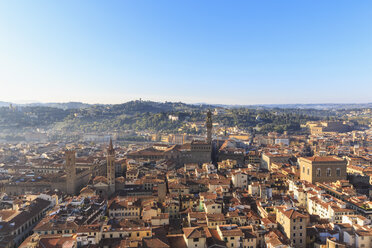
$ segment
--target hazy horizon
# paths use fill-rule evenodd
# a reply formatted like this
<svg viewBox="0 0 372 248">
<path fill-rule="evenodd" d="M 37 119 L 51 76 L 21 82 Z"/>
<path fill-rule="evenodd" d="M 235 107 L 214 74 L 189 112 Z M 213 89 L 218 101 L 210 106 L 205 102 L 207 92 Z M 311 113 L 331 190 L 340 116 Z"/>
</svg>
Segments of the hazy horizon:
<svg viewBox="0 0 372 248">
<path fill-rule="evenodd" d="M 53 103 L 58 104 L 77 103 L 93 105 L 97 104 L 98 105 L 111 105 L 127 103 L 127 102 L 139 100 L 145 101 L 162 102 L 160 103 L 171 102 L 181 102 L 181 103 L 194 105 L 197 104 L 216 105 L 239 106 L 247 106 L 274 105 L 318 105 L 337 104 L 341 105 L 345 104 L 346 105 L 351 104 L 349 105 L 356 104 L 371 104 L 372 102 L 327 102 L 305 103 L 272 103 L 250 104 L 228 104 L 212 102 L 194 102 L 174 101 L 164 100 L 164 101 L 148 99 L 139 98 L 137 99 L 131 99 L 127 101 L 117 102 L 104 102 L 106 103 L 100 102 L 94 102 L 72 101 L 57 101 L 49 102 L 32 100 L 10 101 L 4 101 L 0 99 L 0 102 L 8 102 L 14 104 L 24 105 L 31 104 L 51 104 Z"/>
</svg>

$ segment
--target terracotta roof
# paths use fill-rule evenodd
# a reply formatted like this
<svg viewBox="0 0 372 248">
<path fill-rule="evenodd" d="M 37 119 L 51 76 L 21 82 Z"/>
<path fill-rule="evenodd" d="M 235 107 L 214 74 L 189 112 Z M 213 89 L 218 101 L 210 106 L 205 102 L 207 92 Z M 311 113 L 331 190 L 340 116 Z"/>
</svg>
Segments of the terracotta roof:
<svg viewBox="0 0 372 248">
<path fill-rule="evenodd" d="M 143 244 L 145 248 L 169 248 L 170 246 L 159 239 L 157 238 L 153 238 L 149 239 L 143 239 Z"/>
<path fill-rule="evenodd" d="M 315 156 L 311 157 L 302 157 L 302 159 L 304 159 L 314 162 L 342 162 L 343 160 L 343 159 L 335 157 L 336 156 Z"/>
<path fill-rule="evenodd" d="M 225 219 L 225 218 L 224 214 L 220 213 L 217 213 L 213 214 L 207 214 L 208 221 L 224 221 Z"/>
<path fill-rule="evenodd" d="M 194 238 L 199 238 L 206 237 L 206 234 L 203 228 L 201 227 L 189 227 L 187 228 L 183 228 L 184 235 L 185 235 L 187 239 Z"/>
<path fill-rule="evenodd" d="M 40 247 L 51 248 L 71 248 L 75 247 L 76 243 L 76 239 L 73 237 L 62 237 L 62 235 L 55 237 L 51 237 L 41 238 L 39 242 Z"/>
<path fill-rule="evenodd" d="M 292 209 L 290 209 L 286 210 L 285 207 L 277 207 L 279 211 L 283 213 L 287 218 L 292 219 L 303 218 L 307 218 L 308 216 L 301 213 L 296 210 Z"/>
<path fill-rule="evenodd" d="M 241 237 L 243 236 L 243 232 L 241 230 L 236 224 L 231 224 L 233 225 L 220 225 L 218 226 L 221 231 L 221 232 L 224 237 L 229 236 L 237 236 Z"/>
</svg>

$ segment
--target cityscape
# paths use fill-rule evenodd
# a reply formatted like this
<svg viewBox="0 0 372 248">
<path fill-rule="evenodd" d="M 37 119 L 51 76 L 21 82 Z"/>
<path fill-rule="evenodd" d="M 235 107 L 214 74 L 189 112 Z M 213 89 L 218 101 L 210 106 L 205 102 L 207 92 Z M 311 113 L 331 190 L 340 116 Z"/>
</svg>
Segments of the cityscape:
<svg viewBox="0 0 372 248">
<path fill-rule="evenodd" d="M 0 248 L 323 248 L 372 248 L 372 1 L 352 1 L 343 0 L 316 1 L 240 1 L 192 0 L 184 1 L 74 0 L 58 1 L 32 0 L 2 0 L 0 4 Z"/>
<path fill-rule="evenodd" d="M 107 105 L 102 108 L 74 103 L 69 104 L 80 108 L 16 105 L 2 106 L 0 158 L 1 172 L 1 224 L 0 233 L 1 247 L 246 247 L 370 247 L 372 238 L 372 153 L 372 108 L 337 108 L 324 105 L 323 109 L 303 108 L 226 107 L 153 102 L 138 100 L 120 105 Z M 159 124 L 143 125 L 138 121 L 130 130 L 130 120 L 143 114 L 148 121 L 156 117 Z M 113 127 L 106 119 L 117 121 L 112 115 L 121 117 L 118 128 Z M 53 117 L 64 112 L 70 113 L 60 121 Z M 77 120 L 79 125 L 59 126 Z M 103 123 L 108 128 L 97 127 L 97 122 Z"/>
</svg>

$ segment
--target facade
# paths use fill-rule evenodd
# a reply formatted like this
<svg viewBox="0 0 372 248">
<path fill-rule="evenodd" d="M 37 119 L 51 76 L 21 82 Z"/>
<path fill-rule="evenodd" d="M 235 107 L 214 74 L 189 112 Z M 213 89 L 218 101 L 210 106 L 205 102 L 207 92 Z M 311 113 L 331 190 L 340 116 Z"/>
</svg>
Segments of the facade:
<svg viewBox="0 0 372 248">
<path fill-rule="evenodd" d="M 355 243 L 356 247 L 366 248 L 368 247 L 372 247 L 372 231 L 368 230 L 369 231 L 361 230 L 357 230 L 355 234 Z"/>
<path fill-rule="evenodd" d="M 262 154 L 261 167 L 263 169 L 271 170 L 271 166 L 273 163 L 282 164 L 286 164 L 288 163 L 290 158 L 291 158 L 291 155 L 287 154 L 276 154 L 267 152 Z"/>
<path fill-rule="evenodd" d="M 110 143 L 108 148 L 107 151 L 107 180 L 109 188 L 109 195 L 112 195 L 115 191 L 115 151 L 113 147 L 112 141 L 110 138 Z"/>
<path fill-rule="evenodd" d="M 44 216 L 47 210 L 49 209 L 51 202 L 46 200 L 40 199 L 36 199 L 31 202 L 29 206 L 21 210 L 14 210 L 16 211 L 8 210 L 4 211 L 12 211 L 13 215 L 6 220 L 1 220 L 0 237 L 1 240 L 7 240 L 10 236 L 10 241 L 12 240 L 14 244 L 18 247 L 27 236 L 31 233 L 33 229 L 37 224 Z M 0 216 L 3 216 L 2 212 Z"/>
<path fill-rule="evenodd" d="M 351 131 L 352 128 L 347 124 L 343 122 L 337 121 L 331 121 L 327 122 L 311 122 L 307 123 L 307 127 L 308 126 L 310 130 L 312 135 L 321 134 L 339 133 Z"/>
<path fill-rule="evenodd" d="M 232 175 L 232 180 L 231 180 L 234 187 L 239 188 L 247 188 L 248 184 L 248 175 L 242 172 L 234 172 Z"/>
<path fill-rule="evenodd" d="M 66 150 L 65 153 L 65 161 L 66 181 L 66 192 L 69 194 L 75 194 L 76 186 L 75 188 L 76 180 L 76 163 L 75 159 L 76 155 L 75 156 L 75 151 L 70 150 Z"/>
<path fill-rule="evenodd" d="M 170 146 L 166 145 L 154 145 L 151 147 L 136 151 L 131 152 L 126 155 L 127 158 L 139 161 L 153 161 L 166 159 L 167 160 L 175 160 L 177 164 L 182 166 L 186 163 L 195 163 L 199 164 L 208 163 L 211 161 L 212 149 L 212 121 L 210 112 L 208 112 L 207 117 L 206 123 L 207 129 L 207 135 L 206 140 L 194 140 L 189 143 L 178 144 Z"/>
<path fill-rule="evenodd" d="M 231 224 L 233 225 L 221 225 L 217 226 L 217 231 L 219 235 L 220 238 L 226 243 L 226 247 L 231 248 L 237 247 L 241 247 L 242 242 L 242 238 L 244 235 L 240 228 L 235 224 Z"/>
<path fill-rule="evenodd" d="M 334 156 L 318 157 L 320 156 L 314 156 L 312 157 L 302 157 L 298 159 L 300 170 L 300 176 L 301 180 L 305 180 L 311 183 L 320 182 L 332 182 L 340 180 L 345 180 L 347 176 L 346 169 L 347 161 Z"/>
<path fill-rule="evenodd" d="M 140 219 L 141 207 L 137 200 L 125 200 L 115 199 L 108 207 L 108 213 L 111 218 L 122 219 Z"/>
<path fill-rule="evenodd" d="M 206 235 L 205 231 L 203 227 L 191 227 L 189 228 L 183 228 L 183 237 L 187 247 L 204 248 L 206 247 Z"/>
<path fill-rule="evenodd" d="M 294 209 L 287 209 L 284 207 L 278 207 L 277 210 L 276 220 L 280 228 L 290 241 L 291 245 L 296 248 L 302 248 L 306 247 L 306 228 L 309 221 L 309 216 L 303 214 Z"/>
<path fill-rule="evenodd" d="M 211 115 L 212 116 L 210 109 L 207 113 L 206 125 L 207 129 L 207 143 L 210 144 L 211 144 L 212 140 L 212 128 L 213 126 L 212 119 Z"/>
</svg>

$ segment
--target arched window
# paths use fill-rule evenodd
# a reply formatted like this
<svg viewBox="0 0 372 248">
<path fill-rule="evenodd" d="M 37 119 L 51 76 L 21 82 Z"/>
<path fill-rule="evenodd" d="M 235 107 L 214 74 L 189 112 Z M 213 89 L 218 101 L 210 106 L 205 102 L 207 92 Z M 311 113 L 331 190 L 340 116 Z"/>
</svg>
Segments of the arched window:
<svg viewBox="0 0 372 248">
<path fill-rule="evenodd" d="M 321 169 L 319 168 L 317 168 L 316 175 L 317 177 L 321 177 Z"/>
<path fill-rule="evenodd" d="M 327 177 L 330 177 L 331 175 L 331 169 L 329 168 L 328 167 L 326 173 Z"/>
<path fill-rule="evenodd" d="M 341 176 L 341 172 L 340 168 L 337 168 L 336 170 L 336 174 L 338 177 Z"/>
</svg>

